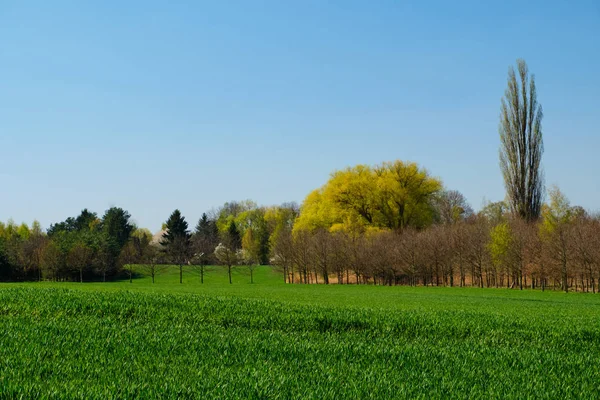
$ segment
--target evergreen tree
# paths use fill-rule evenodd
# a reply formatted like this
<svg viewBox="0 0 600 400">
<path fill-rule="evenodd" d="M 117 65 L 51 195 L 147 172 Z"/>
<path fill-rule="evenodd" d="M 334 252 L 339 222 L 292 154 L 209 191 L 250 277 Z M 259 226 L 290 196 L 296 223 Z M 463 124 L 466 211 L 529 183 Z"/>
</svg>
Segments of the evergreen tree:
<svg viewBox="0 0 600 400">
<path fill-rule="evenodd" d="M 176 209 L 170 216 L 166 223 L 166 231 L 163 235 L 162 239 L 160 243 L 166 251 L 172 261 L 179 266 L 180 272 L 180 283 L 182 283 L 182 276 L 183 266 L 189 259 L 191 251 L 191 235 L 188 229 L 188 224 L 185 220 L 180 211 Z"/>
<path fill-rule="evenodd" d="M 202 238 L 204 241 L 212 243 L 215 247 L 218 243 L 219 237 L 219 233 L 216 221 L 209 218 L 206 213 L 203 213 L 201 217 L 196 226 L 194 235 L 197 237 Z"/>
<path fill-rule="evenodd" d="M 116 243 L 119 253 L 128 241 L 132 233 L 135 229 L 134 225 L 129 222 L 131 217 L 129 213 L 121 208 L 113 207 L 108 210 L 105 213 L 102 220 L 102 230 Z"/>
<path fill-rule="evenodd" d="M 216 222 L 208 217 L 206 213 L 203 213 L 196 227 L 192 240 L 194 257 L 193 258 L 194 265 L 198 265 L 200 269 L 201 282 L 203 283 L 205 271 L 205 266 L 216 261 L 214 251 L 219 242 L 219 234 Z"/>
<path fill-rule="evenodd" d="M 242 242 L 240 233 L 234 221 L 231 221 L 228 228 L 226 235 L 226 240 L 228 247 L 235 251 L 242 249 Z"/>
<path fill-rule="evenodd" d="M 211 228 L 211 222 L 208 217 L 206 213 L 203 213 L 196 226 L 195 230 L 195 234 L 205 236 L 205 237 L 210 236 Z"/>
<path fill-rule="evenodd" d="M 92 227 L 93 223 L 98 219 L 96 212 L 91 212 L 87 209 L 82 210 L 81 214 L 75 219 L 74 223 L 74 227 L 76 231 L 88 230 Z"/>
</svg>

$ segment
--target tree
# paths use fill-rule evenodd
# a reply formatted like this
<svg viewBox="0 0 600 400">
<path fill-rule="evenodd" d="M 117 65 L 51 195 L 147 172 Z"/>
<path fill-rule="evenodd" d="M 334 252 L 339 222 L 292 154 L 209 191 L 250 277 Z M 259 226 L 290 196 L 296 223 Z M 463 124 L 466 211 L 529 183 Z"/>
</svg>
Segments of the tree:
<svg viewBox="0 0 600 400">
<path fill-rule="evenodd" d="M 261 260 L 262 252 L 262 247 L 261 238 L 254 233 L 254 228 L 249 227 L 246 231 L 242 240 L 242 248 L 238 258 L 243 261 L 246 265 L 250 274 L 251 282 L 253 284 L 253 273 L 256 268 L 260 264 Z"/>
<path fill-rule="evenodd" d="M 374 223 L 376 217 L 378 204 L 375 197 L 377 185 L 372 168 L 366 165 L 358 165 L 341 171 L 337 171 L 333 173 L 326 187 L 325 195 L 334 203 L 338 205 L 340 208 L 356 214 L 363 223 L 370 225 Z"/>
<path fill-rule="evenodd" d="M 97 213 L 89 211 L 86 207 L 86 209 L 82 210 L 80 214 L 74 221 L 74 229 L 79 231 L 84 230 L 88 230 L 92 229 L 98 221 Z"/>
<path fill-rule="evenodd" d="M 102 229 L 108 237 L 112 239 L 116 245 L 116 254 L 118 255 L 129 239 L 135 229 L 134 225 L 129 222 L 131 217 L 129 213 L 121 208 L 113 207 L 106 211 L 102 219 Z"/>
<path fill-rule="evenodd" d="M 378 178 L 378 186 L 381 190 L 378 197 L 378 208 L 384 218 L 386 228 L 402 230 L 408 227 L 422 228 L 430 225 L 433 220 L 434 214 L 433 199 L 442 189 L 441 181 L 430 176 L 427 170 L 421 168 L 415 163 L 406 163 L 398 160 L 394 162 L 387 162 L 375 168 L 375 173 Z"/>
<path fill-rule="evenodd" d="M 220 232 L 224 232 L 229 228 L 231 221 L 239 222 L 238 220 L 241 215 L 242 219 L 244 213 L 257 208 L 257 204 L 250 200 L 245 200 L 243 201 L 234 201 L 226 203 L 215 212 L 216 216 L 215 217 L 217 226 Z"/>
<path fill-rule="evenodd" d="M 218 237 L 219 233 L 216 221 L 212 219 L 210 219 L 206 213 L 203 213 L 196 226 L 194 234 L 202 237 L 207 238 L 213 241 L 218 241 Z"/>
<path fill-rule="evenodd" d="M 294 244 L 291 227 L 284 227 L 279 229 L 276 234 L 272 235 L 271 240 L 271 245 L 273 258 L 272 265 L 283 267 L 284 282 L 294 283 Z"/>
<path fill-rule="evenodd" d="M 52 280 L 57 280 L 60 269 L 63 263 L 61 251 L 54 241 L 50 240 L 47 244 L 42 251 L 41 256 L 42 267 L 45 272 L 47 276 L 50 276 Z"/>
<path fill-rule="evenodd" d="M 139 265 L 142 270 L 151 276 L 152 283 L 155 283 L 155 278 L 166 266 L 162 264 L 162 258 L 163 254 L 157 244 L 153 243 L 149 243 L 145 248 L 144 246 L 141 256 L 140 265 Z"/>
<path fill-rule="evenodd" d="M 23 264 L 26 276 L 30 278 L 37 275 L 37 279 L 41 281 L 42 277 L 41 255 L 42 251 L 46 244 L 47 238 L 42 230 L 38 221 L 34 221 L 32 225 L 28 239 L 22 243 L 20 260 Z"/>
<path fill-rule="evenodd" d="M 82 284 L 83 281 L 83 274 L 85 270 L 89 267 L 92 257 L 92 251 L 86 244 L 82 242 L 78 242 L 72 247 L 67 256 L 67 263 L 70 268 L 74 270 L 79 272 L 79 279 Z"/>
<path fill-rule="evenodd" d="M 268 241 L 268 246 L 270 250 L 270 263 L 276 268 L 281 268 L 283 273 L 284 281 L 294 283 L 294 255 L 292 231 L 294 226 L 294 223 L 299 213 L 299 208 L 297 204 L 293 203 L 285 203 L 280 206 L 267 208 L 265 212 L 264 219 L 268 227 L 270 234 Z"/>
<path fill-rule="evenodd" d="M 436 212 L 436 219 L 443 224 L 453 224 L 465 219 L 473 215 L 473 210 L 462 193 L 455 190 L 443 190 L 434 199 L 434 205 Z"/>
<path fill-rule="evenodd" d="M 12 274 L 12 270 L 5 248 L 5 243 L 4 238 L 0 237 L 0 280 L 5 281 L 9 280 Z"/>
<path fill-rule="evenodd" d="M 219 245 L 215 249 L 214 253 L 216 257 L 221 263 L 227 267 L 228 276 L 230 285 L 232 283 L 232 267 L 237 264 L 238 260 L 239 252 L 233 248 L 223 243 L 219 243 Z"/>
<path fill-rule="evenodd" d="M 598 258 L 599 252 L 598 253 L 599 239 L 598 222 L 585 213 L 581 214 L 578 212 L 573 225 L 573 231 L 572 252 L 574 260 L 580 268 L 579 272 L 582 288 L 591 289 L 594 294 L 596 291 L 596 281 L 595 277 L 600 261 Z"/>
<path fill-rule="evenodd" d="M 226 233 L 224 239 L 226 243 L 232 250 L 236 251 L 242 248 L 242 242 L 241 238 L 240 233 L 235 222 L 231 221 L 229 225 Z"/>
<path fill-rule="evenodd" d="M 459 278 L 459 286 L 463 288 L 466 284 L 466 272 L 465 267 L 467 259 L 468 244 L 467 242 L 468 234 L 467 221 L 460 221 L 460 222 L 452 226 L 450 231 L 451 243 L 451 248 L 453 249 L 455 262 L 458 266 Z"/>
<path fill-rule="evenodd" d="M 513 244 L 512 232 L 508 223 L 506 221 L 491 228 L 490 237 L 490 241 L 488 245 L 492 264 L 494 266 L 495 276 L 495 286 L 497 287 L 502 282 L 498 279 L 499 269 L 506 272 L 507 278 L 507 286 L 508 286 L 512 262 L 513 261 L 511 257 L 512 253 L 511 248 Z M 515 281 L 513 278 L 513 285 Z"/>
<path fill-rule="evenodd" d="M 143 248 L 149 244 L 145 235 L 140 236 L 132 236 L 128 242 L 124 245 L 119 256 L 119 263 L 127 269 L 127 273 L 129 278 L 129 282 L 132 283 L 132 280 L 134 272 L 134 265 L 142 260 Z"/>
<path fill-rule="evenodd" d="M 229 282 L 232 285 L 232 267 L 240 261 L 239 257 L 240 255 L 239 251 L 242 249 L 242 244 L 240 234 L 236 224 L 232 219 L 229 224 L 227 230 L 223 235 L 223 241 L 216 247 L 214 254 L 221 263 L 227 267 Z"/>
<path fill-rule="evenodd" d="M 555 267 L 558 267 L 561 280 L 562 291 L 568 292 L 569 286 L 569 269 L 571 262 L 572 247 L 571 226 L 573 219 L 573 211 L 567 198 L 558 187 L 554 186 L 549 190 L 550 203 L 542 208 L 543 222 L 541 228 L 541 233 L 547 249 L 546 251 Z"/>
<path fill-rule="evenodd" d="M 494 226 L 507 221 L 508 217 L 508 206 L 506 202 L 502 201 L 496 202 L 485 202 L 482 209 L 479 213 L 482 217 L 486 218 L 491 225 Z"/>
<path fill-rule="evenodd" d="M 543 143 L 541 122 L 543 117 L 542 107 L 537 101 L 537 95 L 534 75 L 529 76 L 528 67 L 524 60 L 517 60 L 518 79 L 513 67 L 509 68 L 508 81 L 508 86 L 502 100 L 499 132 L 501 141 L 500 152 L 500 164 L 508 196 L 512 211 L 522 218 L 529 222 L 536 220 L 540 217 L 544 187 L 541 163 L 544 148 Z"/>
<path fill-rule="evenodd" d="M 99 243 L 95 258 L 95 265 L 96 273 L 102 276 L 102 281 L 106 282 L 107 275 L 113 275 L 117 272 L 116 267 L 119 253 L 116 252 L 116 247 L 115 243 L 108 235 L 103 233 L 99 237 Z"/>
<path fill-rule="evenodd" d="M 295 229 L 306 229 L 310 231 L 317 229 L 348 230 L 362 231 L 368 228 L 380 228 L 402 230 L 408 227 L 423 228 L 429 226 L 434 220 L 435 215 L 434 198 L 442 189 L 441 181 L 433 177 L 424 169 L 413 163 L 398 160 L 373 167 L 360 165 L 333 173 L 329 181 L 321 188 L 310 193 L 303 203 L 299 217 L 295 225 Z"/>
<path fill-rule="evenodd" d="M 477 285 L 482 288 L 484 287 L 483 275 L 486 268 L 489 264 L 489 254 L 488 247 L 490 230 L 488 221 L 483 215 L 476 215 L 468 223 L 466 231 L 466 240 L 467 244 L 466 253 L 466 257 L 471 267 L 471 286 Z M 488 279 L 488 287 L 489 285 L 489 274 L 485 274 Z"/>
<path fill-rule="evenodd" d="M 318 229 L 313 234 L 311 242 L 311 253 L 312 263 L 316 269 L 322 276 L 325 284 L 329 284 L 329 276 L 332 259 L 332 251 L 333 245 L 332 234 L 328 231 L 324 229 Z M 317 274 L 315 274 L 315 279 L 317 279 Z"/>
<path fill-rule="evenodd" d="M 166 231 L 163 235 L 161 242 L 162 245 L 172 262 L 179 266 L 180 278 L 180 283 L 182 283 L 183 266 L 189 261 L 191 247 L 190 244 L 191 235 L 188 230 L 188 224 L 177 208 L 170 216 L 166 223 Z"/>
<path fill-rule="evenodd" d="M 311 234 L 308 230 L 302 229 L 300 230 L 294 230 L 293 235 L 293 257 L 294 263 L 297 267 L 298 272 L 300 276 L 300 281 L 305 284 L 309 284 L 309 268 L 312 260 L 311 243 L 312 241 Z"/>
<path fill-rule="evenodd" d="M 204 283 L 204 278 L 206 271 L 206 267 L 210 262 L 214 260 L 214 250 L 219 242 L 219 234 L 216 222 L 208 217 L 206 213 L 203 213 L 196 226 L 195 231 L 192 237 L 193 256 L 191 261 L 193 265 L 197 265 L 199 268 L 201 283 Z"/>
</svg>

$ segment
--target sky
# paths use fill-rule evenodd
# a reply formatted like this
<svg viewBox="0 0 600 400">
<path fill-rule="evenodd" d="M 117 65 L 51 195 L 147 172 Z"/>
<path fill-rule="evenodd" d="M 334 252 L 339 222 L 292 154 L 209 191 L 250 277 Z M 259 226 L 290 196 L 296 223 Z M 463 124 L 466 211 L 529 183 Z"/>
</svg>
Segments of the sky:
<svg viewBox="0 0 600 400">
<path fill-rule="evenodd" d="M 308 193 L 324 184 L 332 171 L 358 164 L 374 164 L 398 159 L 416 162 L 444 181 L 445 187 L 462 192 L 477 210 L 487 201 L 503 200 L 505 191 L 498 163 L 500 101 L 504 93 L 508 69 L 519 58 L 525 59 L 537 81 L 538 99 L 544 110 L 543 128 L 545 144 L 544 167 L 547 186 L 557 184 L 574 204 L 600 211 L 600 7 L 600 1 L 368 1 L 339 0 L 267 1 L 54 1 L 0 0 L 0 220 L 40 221 L 45 228 L 87 208 L 101 214 L 112 205 L 126 208 L 138 225 L 156 231 L 176 207 L 180 209 L 192 228 L 201 214 L 229 201 L 251 199 L 264 206 L 302 200 Z"/>
</svg>

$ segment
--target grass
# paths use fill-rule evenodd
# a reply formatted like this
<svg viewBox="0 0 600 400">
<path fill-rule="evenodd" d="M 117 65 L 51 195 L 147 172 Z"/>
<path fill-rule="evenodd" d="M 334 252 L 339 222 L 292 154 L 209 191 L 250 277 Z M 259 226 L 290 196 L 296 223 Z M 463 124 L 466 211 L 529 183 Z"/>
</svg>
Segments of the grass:
<svg viewBox="0 0 600 400">
<path fill-rule="evenodd" d="M 148 277 L 112 283 L 52 283 L 0 284 L 0 398 L 318 398 L 592 398 L 600 396 L 600 373 L 597 366 L 600 355 L 600 295 L 465 288 L 432 288 L 302 285 L 284 285 L 280 276 L 264 266 L 255 275 L 255 284 L 249 284 L 249 277 L 238 271 L 231 286 L 222 270 L 214 268 L 201 286 L 198 275 L 187 271 L 181 286 L 176 268 L 158 277 L 154 286 Z"/>
</svg>

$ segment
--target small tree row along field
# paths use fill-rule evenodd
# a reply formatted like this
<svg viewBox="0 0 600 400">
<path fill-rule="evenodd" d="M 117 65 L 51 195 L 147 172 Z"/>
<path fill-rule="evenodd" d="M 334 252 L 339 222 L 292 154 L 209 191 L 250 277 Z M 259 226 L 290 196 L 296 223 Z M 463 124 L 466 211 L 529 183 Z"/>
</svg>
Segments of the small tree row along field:
<svg viewBox="0 0 600 400">
<path fill-rule="evenodd" d="M 34 283 L 0 284 L 0 398 L 308 398 L 321 399 L 362 398 L 587 398 L 599 396 L 600 373 L 597 367 L 600 349 L 600 298 L 592 294 L 469 288 L 395 287 L 357 285 L 287 285 L 266 266 L 255 271 L 253 285 L 248 276 L 235 269 L 231 286 L 224 269 L 209 270 L 202 285 L 198 276 L 184 269 L 183 284 L 179 283 L 179 267 L 173 267 L 158 277 L 153 285 L 148 277 L 119 282 L 95 283 Z"/>
</svg>

